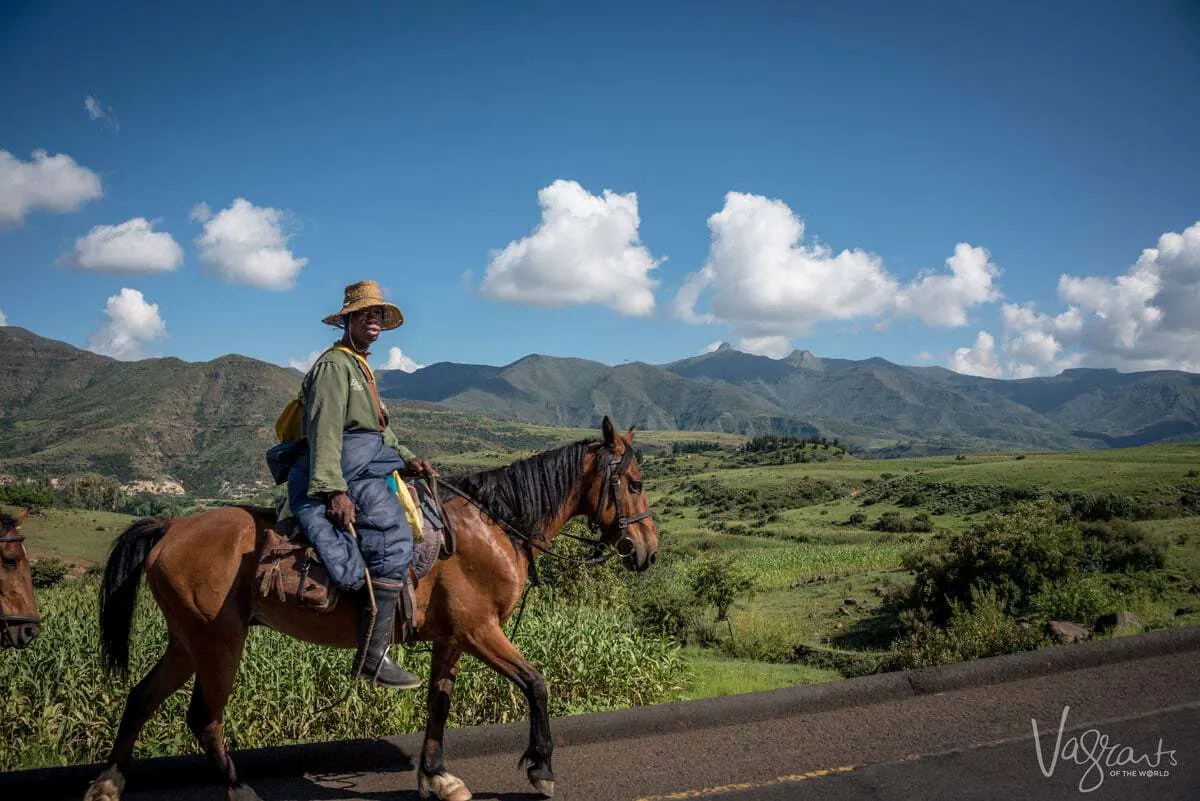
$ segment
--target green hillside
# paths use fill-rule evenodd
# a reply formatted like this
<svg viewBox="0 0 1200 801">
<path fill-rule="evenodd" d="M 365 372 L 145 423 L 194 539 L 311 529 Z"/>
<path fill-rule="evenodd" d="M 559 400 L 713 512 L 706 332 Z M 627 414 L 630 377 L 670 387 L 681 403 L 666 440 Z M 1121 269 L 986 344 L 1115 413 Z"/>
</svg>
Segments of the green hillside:
<svg viewBox="0 0 1200 801">
<path fill-rule="evenodd" d="M 380 384 L 399 434 L 416 452 L 455 463 L 478 464 L 479 453 L 533 451 L 594 430 L 605 414 L 621 425 L 662 432 L 715 432 L 737 437 L 772 435 L 836 437 L 860 456 L 892 456 L 989 452 L 1089 450 L 1200 438 L 1200 375 L 1167 371 L 1125 374 L 1110 370 L 1071 370 L 1052 378 L 1003 381 L 960 375 L 938 367 L 905 367 L 882 360 L 821 359 L 803 350 L 777 360 L 724 348 L 661 366 L 635 362 L 612 367 L 588 360 L 531 355 L 503 367 L 441 363 L 410 373 L 380 371 Z M 273 443 L 273 420 L 299 387 L 299 372 L 234 354 L 198 364 L 170 358 L 121 363 L 14 327 L 0 328 L 0 474 L 56 476 L 92 471 L 127 480 L 174 477 L 193 494 L 214 495 L 268 483 L 263 454 Z"/>
</svg>

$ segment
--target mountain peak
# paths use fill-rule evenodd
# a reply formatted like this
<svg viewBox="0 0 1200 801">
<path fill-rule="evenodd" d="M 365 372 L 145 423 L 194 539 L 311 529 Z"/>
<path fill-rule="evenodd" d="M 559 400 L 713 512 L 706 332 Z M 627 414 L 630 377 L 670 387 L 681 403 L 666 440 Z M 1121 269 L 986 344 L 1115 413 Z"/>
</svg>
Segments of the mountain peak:
<svg viewBox="0 0 1200 801">
<path fill-rule="evenodd" d="M 821 366 L 821 359 L 810 351 L 805 349 L 795 349 L 783 360 L 786 362 L 802 368 L 817 368 Z"/>
</svg>

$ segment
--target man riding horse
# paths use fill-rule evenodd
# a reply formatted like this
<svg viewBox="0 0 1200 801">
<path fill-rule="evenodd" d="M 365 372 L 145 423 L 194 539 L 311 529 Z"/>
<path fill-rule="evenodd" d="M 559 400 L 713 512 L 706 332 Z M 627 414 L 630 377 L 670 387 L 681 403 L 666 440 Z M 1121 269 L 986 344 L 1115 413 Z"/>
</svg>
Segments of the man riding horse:
<svg viewBox="0 0 1200 801">
<path fill-rule="evenodd" d="M 266 454 L 277 481 L 288 480 L 287 507 L 280 518 L 295 516 L 336 584 L 345 591 L 357 592 L 368 586 L 374 597 L 374 611 L 369 597 L 362 605 L 358 626 L 354 674 L 388 687 L 410 689 L 420 686 L 422 680 L 395 664 L 388 655 L 397 603 L 412 558 L 413 534 L 402 504 L 387 482 L 392 475 L 437 477 L 432 466 L 400 443 L 390 427 L 388 413 L 379 396 L 375 377 L 366 359 L 382 331 L 398 328 L 405 321 L 399 307 L 384 300 L 377 282 L 364 281 L 345 287 L 343 307 L 322 321 L 343 330 L 343 337 L 317 359 L 303 379 L 297 410 L 298 440 L 274 447 Z"/>
</svg>

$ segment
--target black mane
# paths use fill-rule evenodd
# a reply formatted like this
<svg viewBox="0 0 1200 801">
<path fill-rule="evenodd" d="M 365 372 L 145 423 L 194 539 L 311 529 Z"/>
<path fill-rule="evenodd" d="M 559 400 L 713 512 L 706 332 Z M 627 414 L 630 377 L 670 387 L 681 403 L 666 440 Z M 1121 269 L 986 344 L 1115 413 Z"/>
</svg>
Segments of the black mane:
<svg viewBox="0 0 1200 801">
<path fill-rule="evenodd" d="M 16 518 L 0 511 L 0 533 L 10 530 L 15 529 L 17 526 Z"/>
<path fill-rule="evenodd" d="M 530 533 L 541 533 L 542 526 L 558 515 L 569 493 L 580 478 L 584 454 L 597 440 L 585 439 L 518 461 L 510 465 L 452 478 L 452 482 L 483 507 L 489 516 Z M 452 497 L 443 491 L 443 498 Z"/>
</svg>

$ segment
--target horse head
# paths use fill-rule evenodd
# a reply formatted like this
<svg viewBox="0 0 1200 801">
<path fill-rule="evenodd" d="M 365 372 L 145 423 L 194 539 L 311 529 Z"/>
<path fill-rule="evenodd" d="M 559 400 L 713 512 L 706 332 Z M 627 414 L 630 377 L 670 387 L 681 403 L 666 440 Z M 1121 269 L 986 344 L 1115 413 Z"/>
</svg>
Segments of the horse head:
<svg viewBox="0 0 1200 801">
<path fill-rule="evenodd" d="M 589 507 L 586 511 L 592 528 L 599 531 L 601 541 L 615 549 L 628 570 L 645 571 L 656 561 L 658 546 L 657 530 L 645 496 L 633 444 L 634 427 L 624 434 L 618 433 L 609 417 L 605 416 L 602 423 L 603 440 L 596 451 L 586 472 L 584 497 Z"/>
<path fill-rule="evenodd" d="M 0 513 L 0 648 L 23 648 L 29 645 L 38 634 L 40 620 L 38 615 L 31 568 L 23 543 L 25 538 L 18 529 L 26 515 L 24 511 L 15 517 Z"/>
</svg>

